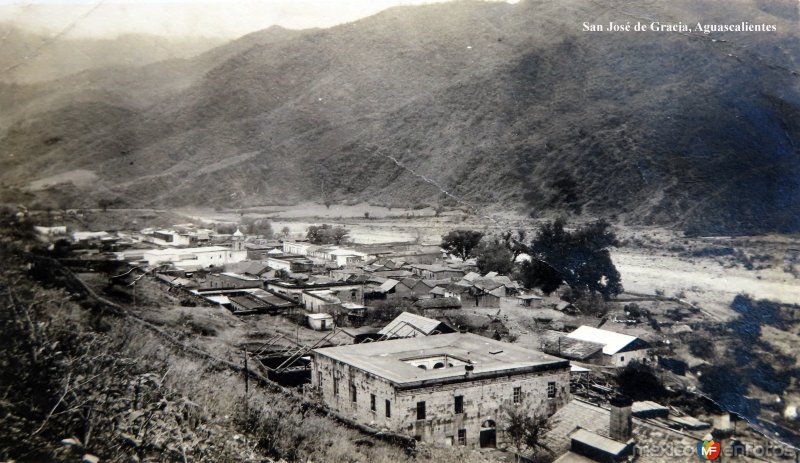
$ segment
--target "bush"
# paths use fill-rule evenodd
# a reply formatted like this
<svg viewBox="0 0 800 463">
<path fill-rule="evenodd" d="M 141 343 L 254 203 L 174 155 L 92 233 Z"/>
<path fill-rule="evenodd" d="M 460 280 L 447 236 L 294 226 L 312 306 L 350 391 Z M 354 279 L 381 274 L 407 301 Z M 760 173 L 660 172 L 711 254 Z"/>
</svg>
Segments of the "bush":
<svg viewBox="0 0 800 463">
<path fill-rule="evenodd" d="M 692 338 L 687 344 L 691 354 L 699 358 L 706 360 L 713 360 L 716 356 L 716 349 L 712 341 L 707 336 L 702 338 Z"/>
</svg>

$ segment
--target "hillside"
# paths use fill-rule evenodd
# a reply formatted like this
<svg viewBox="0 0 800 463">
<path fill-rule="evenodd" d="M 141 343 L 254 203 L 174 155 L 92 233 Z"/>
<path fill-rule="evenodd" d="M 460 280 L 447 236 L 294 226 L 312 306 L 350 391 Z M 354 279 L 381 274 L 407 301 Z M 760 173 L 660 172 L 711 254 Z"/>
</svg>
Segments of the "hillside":
<svg viewBox="0 0 800 463">
<path fill-rule="evenodd" d="M 7 82 L 27 83 L 54 80 L 87 70 L 116 66 L 140 66 L 169 59 L 188 58 L 198 55 L 222 44 L 223 40 L 214 38 L 168 39 L 156 36 L 143 34 L 124 34 L 111 39 L 73 38 L 67 35 L 44 35 L 28 32 L 8 23 L 0 23 L 0 36 L 4 45 L 0 50 L 0 81 Z"/>
<path fill-rule="evenodd" d="M 0 100 L 24 109 L 7 116 L 0 142 L 0 182 L 22 191 L 33 181 L 80 169 L 92 171 L 99 179 L 90 186 L 53 187 L 49 194 L 93 205 L 98 194 L 115 194 L 132 206 L 245 205 L 304 200 L 364 200 L 388 204 L 439 203 L 445 198 L 442 189 L 477 205 L 523 212 L 601 215 L 632 223 L 658 223 L 705 233 L 800 231 L 800 62 L 797 8 L 790 0 L 680 1 L 541 1 L 514 4 L 473 2 L 394 8 L 369 18 L 328 29 L 299 32 L 268 30 L 190 59 L 115 70 L 85 71 L 77 88 L 63 80 L 36 87 L 0 87 Z M 741 22 L 777 24 L 777 33 L 582 33 L 582 22 L 605 23 L 655 19 L 664 22 Z"/>
</svg>

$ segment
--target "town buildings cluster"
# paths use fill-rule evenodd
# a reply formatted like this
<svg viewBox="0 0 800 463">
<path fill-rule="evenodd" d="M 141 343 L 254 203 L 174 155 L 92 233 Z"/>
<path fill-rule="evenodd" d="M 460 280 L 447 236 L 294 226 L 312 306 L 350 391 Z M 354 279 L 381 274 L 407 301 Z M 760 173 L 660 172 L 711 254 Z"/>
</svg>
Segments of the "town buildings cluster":
<svg viewBox="0 0 800 463">
<path fill-rule="evenodd" d="M 130 265 L 130 275 L 150 274 L 168 290 L 182 296 L 187 303 L 222 306 L 237 315 L 276 314 L 298 315 L 310 329 L 328 333 L 313 345 L 296 344 L 279 352 L 259 351 L 272 379 L 301 386 L 307 399 L 321 403 L 335 414 L 371 428 L 403 434 L 430 445 L 481 448 L 508 447 L 513 439 L 507 432 L 509 411 L 517 411 L 549 421 L 543 440 L 562 462 L 671 461 L 641 450 L 656 440 L 685 444 L 705 437 L 712 425 L 653 402 L 636 402 L 610 394 L 610 402 L 590 402 L 573 395 L 573 387 L 590 369 L 612 369 L 652 359 L 652 346 L 638 337 L 590 326 L 578 326 L 567 331 L 543 331 L 536 349 L 467 332 L 436 315 L 512 305 L 534 312 L 544 307 L 542 294 L 527 291 L 507 275 L 478 272 L 474 262 L 453 259 L 436 246 L 411 245 L 318 245 L 296 240 L 275 241 L 245 236 L 240 230 L 224 236 L 205 229 L 143 230 L 138 233 L 77 232 L 70 238 L 76 243 L 97 245 Z M 390 310 L 393 306 L 407 309 L 368 332 L 353 330 L 347 343 L 327 342 L 345 325 L 359 327 L 370 311 Z M 546 308 L 570 313 L 571 304 L 560 302 Z M 65 230 L 49 229 L 38 232 L 49 237 L 65 235 Z M 721 418 L 715 429 L 728 429 L 731 423 Z"/>
</svg>

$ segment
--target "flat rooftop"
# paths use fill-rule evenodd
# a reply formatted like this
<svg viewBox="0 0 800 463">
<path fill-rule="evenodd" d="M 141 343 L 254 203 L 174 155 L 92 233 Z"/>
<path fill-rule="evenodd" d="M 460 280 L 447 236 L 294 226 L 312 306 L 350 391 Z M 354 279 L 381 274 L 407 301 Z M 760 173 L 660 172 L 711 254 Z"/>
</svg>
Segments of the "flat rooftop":
<svg viewBox="0 0 800 463">
<path fill-rule="evenodd" d="M 246 281 L 259 281 L 261 280 L 257 277 L 253 277 L 240 274 L 231 272 L 223 272 L 219 274 L 228 277 Z"/>
<path fill-rule="evenodd" d="M 626 443 L 619 442 L 585 429 L 578 429 L 569 436 L 572 440 L 577 441 L 591 447 L 612 455 L 621 455 L 626 449 L 628 447 Z"/>
<path fill-rule="evenodd" d="M 231 251 L 232 249 L 227 247 L 219 246 L 208 246 L 206 247 L 183 248 L 161 249 L 154 249 L 144 250 L 144 252 L 149 254 L 164 255 L 189 254 L 192 253 L 208 252 Z"/>
<path fill-rule="evenodd" d="M 469 333 L 452 333 L 428 336 L 314 349 L 315 353 L 347 364 L 394 383 L 398 388 L 405 389 L 446 383 L 470 381 L 477 379 L 558 369 L 569 370 L 569 361 L 511 344 Z M 465 362 L 470 361 L 475 368 L 468 375 L 464 365 L 435 369 L 420 369 L 406 361 L 445 355 Z"/>
</svg>

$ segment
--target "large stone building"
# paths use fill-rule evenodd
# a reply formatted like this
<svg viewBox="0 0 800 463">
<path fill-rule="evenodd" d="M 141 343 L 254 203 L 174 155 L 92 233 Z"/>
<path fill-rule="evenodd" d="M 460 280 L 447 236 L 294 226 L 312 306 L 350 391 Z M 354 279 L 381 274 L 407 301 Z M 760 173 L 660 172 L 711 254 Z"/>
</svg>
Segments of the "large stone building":
<svg viewBox="0 0 800 463">
<path fill-rule="evenodd" d="M 529 413 L 544 417 L 552 414 L 569 401 L 569 362 L 542 353 L 468 333 L 447 334 L 316 349 L 313 353 L 311 384 L 308 391 L 332 409 L 361 423 L 406 434 L 434 445 L 464 445 L 470 447 L 492 447 L 502 443 L 505 413 L 500 407 L 524 407 Z"/>
</svg>

